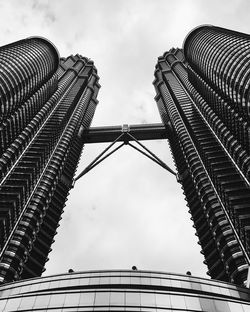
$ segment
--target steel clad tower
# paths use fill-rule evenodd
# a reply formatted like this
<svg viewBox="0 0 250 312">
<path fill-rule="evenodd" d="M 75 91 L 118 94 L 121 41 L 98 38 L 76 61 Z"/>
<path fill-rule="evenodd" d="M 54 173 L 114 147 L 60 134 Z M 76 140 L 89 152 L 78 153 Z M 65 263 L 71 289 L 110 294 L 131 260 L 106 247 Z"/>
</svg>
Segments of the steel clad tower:
<svg viewBox="0 0 250 312">
<path fill-rule="evenodd" d="M 250 222 L 250 157 L 249 153 L 250 135 L 250 104 L 249 99 L 250 91 L 249 87 L 250 81 L 250 36 L 240 33 L 212 26 L 202 26 L 193 30 L 185 40 L 183 50 L 173 49 L 166 53 L 158 59 L 158 63 L 156 67 L 154 84 L 157 92 L 156 99 L 163 122 L 170 131 L 170 144 L 184 191 L 208 269 L 208 274 L 215 279 L 241 284 L 246 282 L 249 264 Z"/>
<path fill-rule="evenodd" d="M 57 50 L 48 40 L 37 37 L 32 37 L 0 48 L 0 101 L 1 109 L 0 138 L 1 142 L 0 167 L 0 243 L 1 250 L 0 259 L 0 280 L 5 282 L 29 277 L 40 276 L 43 271 L 63 209 L 73 178 L 83 145 L 81 138 L 83 129 L 89 127 L 94 113 L 97 102 L 96 98 L 99 87 L 97 73 L 92 61 L 79 55 L 69 57 L 60 60 Z"/>
</svg>

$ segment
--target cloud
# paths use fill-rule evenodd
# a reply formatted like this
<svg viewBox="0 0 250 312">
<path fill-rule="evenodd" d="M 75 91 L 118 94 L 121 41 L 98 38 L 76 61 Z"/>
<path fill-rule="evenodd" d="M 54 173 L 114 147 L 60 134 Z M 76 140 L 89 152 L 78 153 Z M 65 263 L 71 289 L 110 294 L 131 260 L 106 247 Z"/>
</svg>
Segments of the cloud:
<svg viewBox="0 0 250 312">
<path fill-rule="evenodd" d="M 209 23 L 250 33 L 249 18 L 249 2 L 245 0 L 222 1 L 214 0 L 178 0 L 174 1 L 162 0 L 52 0 L 11 0 L 0 3 L 1 14 L 0 27 L 0 44 L 4 44 L 33 35 L 40 35 L 48 38 L 57 46 L 62 56 L 78 53 L 93 59 L 98 70 L 102 87 L 98 97 L 100 102 L 95 115 L 93 125 L 97 126 L 127 123 L 154 122 L 160 121 L 154 97 L 155 93 L 152 85 L 154 68 L 158 57 L 172 47 L 181 46 L 184 38 L 191 29 L 200 24 Z M 136 265 L 140 268 L 163 270 L 179 272 L 189 269 L 195 274 L 204 276 L 206 270 L 202 265 L 202 257 L 199 252 L 193 229 L 181 189 L 173 177 L 155 164 L 132 149 L 123 148 L 79 180 L 70 194 L 53 250 L 46 274 L 66 272 L 70 266 L 77 270 L 119 267 L 126 268 Z M 167 142 L 145 142 L 155 153 L 173 168 L 173 164 Z M 105 145 L 94 145 L 85 147 L 79 167 L 79 172 L 103 149 Z M 69 252 L 67 246 L 73 246 L 73 250 Z"/>
</svg>

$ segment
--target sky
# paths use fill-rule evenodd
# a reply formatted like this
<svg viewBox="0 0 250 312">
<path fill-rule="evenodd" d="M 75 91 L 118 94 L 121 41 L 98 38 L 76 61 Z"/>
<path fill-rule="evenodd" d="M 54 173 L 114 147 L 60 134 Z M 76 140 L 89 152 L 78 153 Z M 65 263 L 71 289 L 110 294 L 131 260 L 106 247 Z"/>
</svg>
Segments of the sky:
<svg viewBox="0 0 250 312">
<path fill-rule="evenodd" d="M 0 46 L 30 36 L 44 36 L 55 44 L 61 56 L 66 56 L 77 53 L 92 59 L 97 68 L 101 86 L 98 97 L 99 103 L 91 126 L 151 123 L 161 122 L 154 99 L 155 93 L 152 83 L 157 58 L 172 47 L 181 47 L 185 36 L 195 27 L 202 24 L 211 24 L 250 34 L 249 14 L 250 2 L 246 0 L 143 0 L 10 0 L 6 1 L 0 0 Z M 176 181 L 175 177 L 153 162 L 126 145 L 113 155 L 80 179 L 70 193 L 49 258 L 44 275 L 48 275 L 67 272 L 71 268 L 76 271 L 106 269 L 130 269 L 134 264 L 139 269 L 163 271 L 185 274 L 189 270 L 196 276 L 206 277 L 206 270 L 195 233 L 180 184 Z M 165 139 L 156 141 L 144 141 L 144 144 L 171 167 L 175 169 L 168 143 Z M 78 168 L 78 174 L 105 148 L 106 144 L 85 145 Z"/>
</svg>

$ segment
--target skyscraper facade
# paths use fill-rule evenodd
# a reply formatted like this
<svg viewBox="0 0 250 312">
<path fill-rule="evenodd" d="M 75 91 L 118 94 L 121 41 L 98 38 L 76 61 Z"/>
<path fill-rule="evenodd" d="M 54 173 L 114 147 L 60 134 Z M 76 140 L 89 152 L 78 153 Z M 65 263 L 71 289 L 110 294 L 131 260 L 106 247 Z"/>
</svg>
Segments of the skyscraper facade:
<svg viewBox="0 0 250 312">
<path fill-rule="evenodd" d="M 97 102 L 96 98 L 99 88 L 97 72 L 92 61 L 79 55 L 71 56 L 60 59 L 56 48 L 45 38 L 33 37 L 0 47 L 0 99 L 1 103 L 0 128 L 0 244 L 1 249 L 0 258 L 0 281 L 9 281 L 41 275 L 57 228 L 69 190 L 72 186 L 73 178 L 83 146 L 81 136 L 84 128 L 89 128 Z"/>
<path fill-rule="evenodd" d="M 178 171 L 178 178 L 182 185 L 205 260 L 208 267 L 208 274 L 215 279 L 242 284 L 246 282 L 249 267 L 250 211 L 250 156 L 249 152 L 250 136 L 250 106 L 249 102 L 250 66 L 250 36 L 221 28 L 207 25 L 196 28 L 185 39 L 183 49 L 172 49 L 159 58 L 156 66 L 154 83 L 157 93 L 156 99 L 163 122 L 169 131 L 169 140 Z"/>
</svg>

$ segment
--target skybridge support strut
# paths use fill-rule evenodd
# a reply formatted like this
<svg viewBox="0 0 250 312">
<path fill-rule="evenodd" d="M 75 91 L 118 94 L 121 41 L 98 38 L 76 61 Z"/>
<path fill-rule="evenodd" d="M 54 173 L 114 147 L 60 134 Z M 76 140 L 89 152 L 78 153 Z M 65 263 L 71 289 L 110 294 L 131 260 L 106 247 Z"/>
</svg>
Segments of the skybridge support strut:
<svg viewBox="0 0 250 312">
<path fill-rule="evenodd" d="M 145 146 L 139 140 L 147 140 L 164 139 L 168 138 L 168 132 L 163 124 L 154 124 L 132 125 L 128 125 L 126 124 L 122 126 L 104 127 L 94 127 L 89 129 L 82 132 L 82 136 L 84 144 L 89 143 L 96 143 L 111 142 L 75 179 L 74 178 L 73 187 L 75 182 L 92 169 L 104 160 L 123 146 L 127 145 L 133 148 L 141 153 L 159 165 L 172 174 L 175 175 L 177 174 L 169 167 L 159 158 Z M 113 146 L 116 142 L 124 142 L 113 149 L 114 150 L 109 151 Z M 139 145 L 140 147 L 135 146 L 129 142 L 133 141 Z"/>
</svg>

